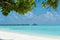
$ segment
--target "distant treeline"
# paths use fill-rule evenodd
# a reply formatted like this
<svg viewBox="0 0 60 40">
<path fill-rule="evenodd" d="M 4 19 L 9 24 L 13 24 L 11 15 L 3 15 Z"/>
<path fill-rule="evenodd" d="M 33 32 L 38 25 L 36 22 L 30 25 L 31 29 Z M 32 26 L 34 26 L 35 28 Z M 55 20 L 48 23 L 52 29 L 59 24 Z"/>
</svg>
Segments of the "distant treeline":
<svg viewBox="0 0 60 40">
<path fill-rule="evenodd" d="M 0 24 L 0 26 L 35 26 L 39 24 L 37 24 Z"/>
</svg>

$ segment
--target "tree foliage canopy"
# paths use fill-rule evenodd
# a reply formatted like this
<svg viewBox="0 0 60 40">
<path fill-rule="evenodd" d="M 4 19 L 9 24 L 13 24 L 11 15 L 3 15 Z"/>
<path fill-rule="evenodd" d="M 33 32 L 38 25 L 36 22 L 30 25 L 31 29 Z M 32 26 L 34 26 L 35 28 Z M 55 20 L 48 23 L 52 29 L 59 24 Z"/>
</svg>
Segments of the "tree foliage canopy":
<svg viewBox="0 0 60 40">
<path fill-rule="evenodd" d="M 35 6 L 36 8 L 36 1 L 34 0 L 0 0 L 0 8 L 2 12 L 3 15 L 7 16 L 9 13 L 10 12 L 14 10 L 15 11 L 19 13 L 19 14 L 23 14 L 27 13 L 27 12 L 32 10 Z M 42 5 L 42 7 L 46 7 L 46 5 L 53 7 L 53 9 L 56 9 L 58 5 L 59 0 L 47 0 L 45 1 L 43 0 Z M 40 0 L 38 0 L 38 1 L 39 1 Z"/>
<path fill-rule="evenodd" d="M 58 5 L 59 0 L 47 0 L 45 3 L 43 0 L 42 5 L 43 7 L 47 7 L 45 6 L 47 5 L 53 8 L 54 9 L 56 9 Z"/>
</svg>

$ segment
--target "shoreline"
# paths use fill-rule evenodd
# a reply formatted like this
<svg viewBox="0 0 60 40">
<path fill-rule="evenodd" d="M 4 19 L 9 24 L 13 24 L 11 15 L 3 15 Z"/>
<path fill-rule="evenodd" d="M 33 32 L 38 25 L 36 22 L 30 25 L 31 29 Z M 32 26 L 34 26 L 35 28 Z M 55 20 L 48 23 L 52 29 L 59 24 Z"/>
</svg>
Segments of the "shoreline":
<svg viewBox="0 0 60 40">
<path fill-rule="evenodd" d="M 2 39 L 3 40 L 60 40 L 60 37 L 55 37 L 43 35 L 38 35 L 40 36 L 35 35 L 31 35 L 19 33 L 11 32 L 4 31 L 0 31 L 0 40 Z"/>
</svg>

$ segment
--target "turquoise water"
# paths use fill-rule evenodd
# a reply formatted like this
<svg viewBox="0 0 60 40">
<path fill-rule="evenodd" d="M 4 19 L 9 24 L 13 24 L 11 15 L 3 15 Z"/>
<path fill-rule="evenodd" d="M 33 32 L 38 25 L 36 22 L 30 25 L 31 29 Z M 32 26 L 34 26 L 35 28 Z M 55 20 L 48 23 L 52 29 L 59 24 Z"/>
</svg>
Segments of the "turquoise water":
<svg viewBox="0 0 60 40">
<path fill-rule="evenodd" d="M 0 26 L 0 30 L 3 30 L 16 32 L 20 33 L 18 32 L 22 33 L 26 33 L 37 34 L 45 34 L 52 35 L 56 35 L 60 36 L 60 26 Z"/>
</svg>

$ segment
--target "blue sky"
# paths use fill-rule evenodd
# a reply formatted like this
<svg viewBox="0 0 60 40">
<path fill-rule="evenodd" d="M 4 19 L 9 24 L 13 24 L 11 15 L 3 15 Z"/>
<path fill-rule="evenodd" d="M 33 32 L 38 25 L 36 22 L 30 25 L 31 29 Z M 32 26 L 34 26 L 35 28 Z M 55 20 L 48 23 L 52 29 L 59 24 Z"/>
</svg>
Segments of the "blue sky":
<svg viewBox="0 0 60 40">
<path fill-rule="evenodd" d="M 58 5 L 57 10 L 53 10 L 51 7 L 47 9 L 48 8 L 42 8 L 42 6 L 41 2 L 39 3 L 37 3 L 37 7 L 35 8 L 31 11 L 27 12 L 27 14 L 23 15 L 21 15 L 14 11 L 9 13 L 9 15 L 7 16 L 2 15 L 2 12 L 0 12 L 0 24 L 34 24 L 32 23 L 41 24 L 60 24 L 60 5 Z M 59 2 L 59 4 L 60 4 L 60 3 Z"/>
</svg>

